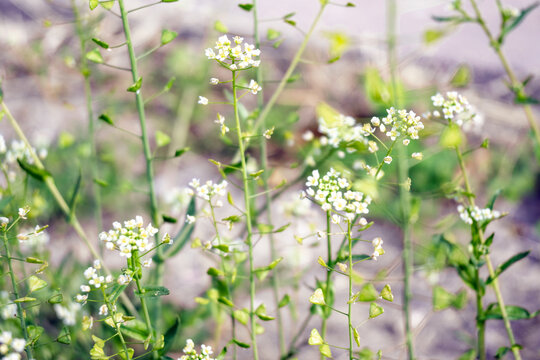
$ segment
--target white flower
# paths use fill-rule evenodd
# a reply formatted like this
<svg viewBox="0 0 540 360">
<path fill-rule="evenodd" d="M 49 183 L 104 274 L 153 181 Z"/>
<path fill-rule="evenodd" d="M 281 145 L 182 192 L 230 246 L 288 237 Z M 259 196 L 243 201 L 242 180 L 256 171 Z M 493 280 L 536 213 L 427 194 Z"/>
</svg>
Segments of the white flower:
<svg viewBox="0 0 540 360">
<path fill-rule="evenodd" d="M 305 141 L 309 141 L 313 140 L 314 136 L 313 132 L 309 130 L 308 130 L 302 134 L 302 139 Z"/>
<path fill-rule="evenodd" d="M 191 224 L 192 224 L 196 221 L 196 217 L 188 214 L 186 216 L 186 223 Z"/>
<path fill-rule="evenodd" d="M 423 154 L 420 152 L 415 152 L 411 154 L 411 157 L 414 159 L 418 160 L 422 160 L 423 158 Z"/>
<path fill-rule="evenodd" d="M 384 158 L 384 161 L 386 164 L 390 164 L 392 162 L 392 158 L 391 156 L 387 156 Z"/>
<path fill-rule="evenodd" d="M 248 87 L 252 94 L 257 94 L 260 90 L 261 92 L 262 88 L 256 81 L 252 79 L 249 84 Z"/>
<path fill-rule="evenodd" d="M 198 103 L 204 105 L 208 105 L 209 102 L 207 98 L 202 96 L 199 96 L 199 100 Z"/>
<path fill-rule="evenodd" d="M 211 78 L 209 82 L 210 84 L 214 85 L 218 85 L 219 83 L 219 79 L 217 78 Z"/>
<path fill-rule="evenodd" d="M 272 128 L 265 130 L 263 134 L 264 137 L 269 140 L 273 134 L 274 130 L 274 127 L 273 126 Z"/>
<path fill-rule="evenodd" d="M 104 316 L 108 315 L 108 308 L 106 304 L 103 304 L 99 309 L 99 315 L 103 315 Z"/>
<path fill-rule="evenodd" d="M 90 286 L 86 285 L 81 285 L 80 288 L 81 292 L 87 293 L 91 291 L 91 290 Z"/>
<path fill-rule="evenodd" d="M 150 258 L 148 259 L 144 261 L 143 260 L 142 266 L 148 268 L 151 266 L 152 262 L 152 258 Z"/>
<path fill-rule="evenodd" d="M 25 208 L 20 208 L 18 209 L 18 213 L 19 217 L 23 219 L 27 219 L 26 215 L 27 215 L 30 210 L 30 208 L 28 207 L 23 207 Z"/>
</svg>

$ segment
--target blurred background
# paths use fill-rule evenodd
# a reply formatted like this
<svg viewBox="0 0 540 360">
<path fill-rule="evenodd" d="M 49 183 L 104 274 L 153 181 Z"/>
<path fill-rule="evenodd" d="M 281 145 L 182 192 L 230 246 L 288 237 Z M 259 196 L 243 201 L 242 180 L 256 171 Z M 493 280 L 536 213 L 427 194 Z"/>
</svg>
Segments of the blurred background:
<svg viewBox="0 0 540 360">
<path fill-rule="evenodd" d="M 449 14 L 450 1 L 402 0 L 398 2 L 398 70 L 408 105 L 419 114 L 429 110 L 429 99 L 435 92 L 459 89 L 484 116 L 483 131 L 470 135 L 471 148 L 488 138 L 491 150 L 474 152 L 467 161 L 482 205 L 498 188 L 503 190 L 496 207 L 510 215 L 490 226 L 497 233 L 493 247 L 494 262 L 499 263 L 518 251 L 532 250 L 531 254 L 500 279 L 507 303 L 523 306 L 531 312 L 540 309 L 540 288 L 537 275 L 540 270 L 540 194 L 538 168 L 523 109 L 513 103 L 505 72 L 479 25 L 446 26 L 432 19 Z M 183 0 L 133 12 L 129 18 L 136 50 L 139 55 L 159 44 L 162 29 L 177 31 L 177 39 L 140 61 L 146 98 L 158 93 L 172 77 L 176 79 L 170 90 L 146 105 L 150 131 L 160 130 L 171 136 L 171 143 L 155 152 L 164 157 L 176 148 L 192 148 L 181 158 L 156 163 L 157 190 L 163 210 L 181 220 L 187 203 L 181 192 L 192 178 L 219 180 L 220 175 L 207 158 L 227 162 L 236 149 L 221 139 L 214 123 L 215 112 L 228 113 L 227 108 L 197 106 L 198 95 L 220 100 L 225 94 L 207 83 L 221 72 L 205 58 L 204 49 L 212 45 L 223 28 L 252 42 L 253 15 L 239 8 L 237 1 Z M 88 34 L 115 46 L 125 40 L 115 6 L 110 11 L 100 8 L 90 12 L 86 1 L 48 0 L 1 0 L 0 5 L 0 71 L 5 100 L 37 148 L 48 148 L 47 167 L 55 176 L 61 190 L 68 194 L 80 171 L 86 174 L 90 149 L 83 79 L 78 68 L 82 53 L 75 33 L 73 4 L 88 23 Z M 305 141 L 301 136 L 308 130 L 317 134 L 316 106 L 322 101 L 363 122 L 382 111 L 369 85 L 372 78 L 389 79 L 387 44 L 387 1 L 356 0 L 353 7 L 328 6 L 317 27 L 301 63 L 268 120 L 277 127 L 268 150 L 275 184 L 298 175 Z M 444 229 L 463 245 L 469 240 L 465 227 L 456 226 L 455 202 L 442 196 L 439 190 L 458 173 L 452 153 L 427 150 L 425 161 L 411 168 L 412 192 L 423 203 L 414 229 L 415 257 L 412 315 L 418 359 L 456 359 L 471 346 L 475 330 L 472 300 L 462 310 L 433 311 L 432 289 L 440 284 L 453 293 L 465 289 L 454 271 L 437 262 L 434 234 Z M 122 131 L 101 122 L 96 130 L 101 178 L 108 185 L 103 187 L 103 229 L 108 229 L 113 221 L 141 214 L 148 219 L 144 176 L 145 166 L 136 135 L 140 130 L 132 95 L 124 90 L 132 84 L 131 73 L 102 65 L 90 64 L 94 115 L 108 114 Z M 299 245 L 293 235 L 311 232 L 324 224 L 323 213 L 314 208 L 301 208 L 297 201 L 300 183 L 281 196 L 274 207 L 276 223 L 294 223 L 278 237 L 280 251 L 286 260 L 280 269 L 284 292 L 290 293 L 294 304 L 285 310 L 287 338 L 292 338 L 309 312 L 308 298 L 316 278 L 324 275 L 315 262 L 324 249 L 314 238 Z M 269 97 L 288 66 L 320 7 L 318 0 L 258 0 L 265 99 Z M 373 209 L 375 225 L 366 237 L 383 236 L 386 253 L 377 263 L 358 269 L 366 279 L 376 279 L 382 272 L 396 293 L 395 305 L 387 308 L 384 315 L 359 328 L 363 346 L 382 351 L 385 359 L 405 359 L 401 305 L 401 232 L 382 209 Z M 167 266 L 166 285 L 170 290 L 168 314 L 181 313 L 184 320 L 177 351 L 189 336 L 220 347 L 212 337 L 217 315 L 194 302 L 211 286 L 206 270 L 214 261 L 188 246 Z M 527 87 L 530 96 L 540 98 L 540 10 L 532 11 L 524 22 L 507 37 L 503 50 L 520 80 L 534 75 Z M 50 223 L 48 246 L 53 264 L 65 263 L 67 255 L 86 263 L 91 260 L 46 193 L 29 193 L 35 210 L 34 215 L 41 224 Z M 513 321 L 525 360 L 540 358 L 540 319 Z M 98 225 L 93 218 L 92 179 L 86 175 L 78 209 L 85 228 L 97 242 Z M 489 359 L 505 341 L 503 322 L 490 321 L 487 332 Z M 101 52 L 106 63 L 119 67 L 130 66 L 125 47 Z M 314 359 L 319 352 L 307 345 L 309 330 L 319 322 L 315 319 L 300 335 L 298 359 Z M 497 30 L 499 18 L 495 1 L 483 0 L 479 3 L 489 26 Z M 262 354 L 273 354 L 276 346 L 275 324 L 268 323 L 261 342 Z M 330 321 L 329 335 L 337 343 L 347 332 L 341 323 Z M 270 286 L 263 284 L 257 301 L 272 302 Z M 261 264 L 268 263 L 267 246 L 263 242 L 256 250 Z M 15 137 L 5 120 L 0 129 L 7 142 Z M 212 235 L 204 226 L 196 227 L 195 237 L 204 239 Z M 518 9 L 530 5 L 528 0 L 514 0 L 507 3 Z M 128 0 L 129 9 L 152 3 L 140 0 Z M 337 282 L 336 298 L 346 293 L 346 283 Z M 255 97 L 246 100 L 246 108 L 255 106 Z M 250 350 L 241 350 L 242 359 L 250 359 Z M 176 232 L 180 225 L 166 225 L 168 231 Z M 85 51 L 98 48 L 90 40 Z M 393 202 L 390 190 L 382 199 Z M 358 305 L 358 315 L 366 312 L 364 305 Z M 427 148 L 437 141 L 425 138 Z"/>
</svg>

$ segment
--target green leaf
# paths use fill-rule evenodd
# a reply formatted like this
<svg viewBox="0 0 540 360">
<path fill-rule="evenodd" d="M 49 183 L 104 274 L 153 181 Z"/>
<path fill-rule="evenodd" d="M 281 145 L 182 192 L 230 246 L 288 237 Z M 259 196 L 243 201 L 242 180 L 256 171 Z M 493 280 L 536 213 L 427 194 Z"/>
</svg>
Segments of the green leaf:
<svg viewBox="0 0 540 360">
<path fill-rule="evenodd" d="M 170 294 L 170 290 L 165 287 L 161 286 L 148 285 L 143 287 L 141 292 L 136 291 L 135 293 L 140 297 L 158 297 L 168 295 Z"/>
<path fill-rule="evenodd" d="M 169 3 L 176 2 L 179 0 L 161 0 L 161 2 L 165 3 Z"/>
<path fill-rule="evenodd" d="M 295 15 L 296 13 L 294 12 L 290 12 L 292 13 L 289 13 L 283 16 L 282 19 L 289 19 Z"/>
<path fill-rule="evenodd" d="M 89 6 L 90 10 L 94 10 L 99 4 L 99 0 L 89 0 Z"/>
<path fill-rule="evenodd" d="M 101 179 L 95 178 L 94 177 L 93 182 L 102 187 L 107 187 L 109 184 L 105 181 Z"/>
<path fill-rule="evenodd" d="M 247 309 L 243 309 L 241 310 L 237 310 L 233 311 L 233 317 L 237 320 L 244 325 L 247 325 L 249 321 L 250 317 L 249 316 L 249 312 Z"/>
<path fill-rule="evenodd" d="M 287 306 L 290 302 L 290 296 L 287 294 L 282 297 L 278 304 L 278 308 L 281 308 Z"/>
<path fill-rule="evenodd" d="M 453 87 L 460 88 L 466 87 L 470 82 L 471 78 L 471 71 L 468 65 L 460 65 L 457 69 L 452 78 L 450 82 L 450 83 Z"/>
<path fill-rule="evenodd" d="M 229 307 L 234 308 L 234 303 L 230 300 L 223 296 L 219 296 L 217 300 L 224 305 Z"/>
<path fill-rule="evenodd" d="M 486 281 L 486 285 L 489 285 L 494 280 L 503 272 L 507 269 L 513 264 L 521 260 L 529 255 L 530 251 L 531 250 L 523 252 L 517 254 L 513 256 L 498 267 L 495 271 L 495 273 L 493 277 L 489 276 Z"/>
<path fill-rule="evenodd" d="M 356 344 L 357 344 L 358 347 L 360 347 L 360 336 L 356 328 L 352 327 L 354 339 Z"/>
<path fill-rule="evenodd" d="M 164 222 L 169 223 L 177 223 L 177 219 L 171 216 L 164 214 L 162 214 L 162 218 Z"/>
<path fill-rule="evenodd" d="M 111 117 L 104 113 L 98 117 L 98 120 L 100 120 L 112 126 L 114 126 L 115 125 L 113 119 L 112 121 Z"/>
<path fill-rule="evenodd" d="M 362 288 L 357 294 L 353 296 L 354 300 L 354 301 L 358 301 L 367 302 L 374 301 L 379 298 L 379 294 L 372 283 L 366 283 Z"/>
<path fill-rule="evenodd" d="M 447 308 L 451 306 L 454 300 L 454 295 L 446 290 L 440 286 L 435 286 L 433 289 L 433 296 L 432 300 L 433 304 L 433 308 L 435 311 L 439 311 Z"/>
<path fill-rule="evenodd" d="M 141 88 L 142 84 L 142 77 L 139 77 L 134 84 L 133 84 L 127 88 L 127 91 L 130 92 L 136 92 Z"/>
<path fill-rule="evenodd" d="M 112 303 L 116 302 L 116 301 L 123 291 L 127 288 L 128 284 L 121 285 L 119 284 L 115 284 L 111 293 L 109 296 L 109 301 Z"/>
<path fill-rule="evenodd" d="M 175 39 L 178 35 L 178 33 L 177 32 L 165 29 L 162 31 L 161 38 L 161 45 L 164 45 L 169 43 Z"/>
<path fill-rule="evenodd" d="M 217 357 L 216 356 L 215 360 L 225 360 L 225 357 L 227 353 L 227 347 L 224 347 Z"/>
<path fill-rule="evenodd" d="M 508 347 L 500 347 L 497 351 L 495 355 L 495 359 L 502 359 L 511 349 Z"/>
<path fill-rule="evenodd" d="M 384 313 L 384 311 L 383 307 L 374 302 L 373 301 L 370 305 L 369 314 L 369 318 L 374 318 Z"/>
<path fill-rule="evenodd" d="M 285 39 L 281 39 L 279 40 L 273 43 L 275 44 L 271 45 L 273 46 L 273 48 L 277 49 L 282 43 L 284 40 Z"/>
<path fill-rule="evenodd" d="M 115 0 L 111 0 L 107 1 L 101 1 L 100 4 L 102 7 L 108 10 L 109 10 L 114 6 Z"/>
<path fill-rule="evenodd" d="M 87 60 L 100 64 L 104 62 L 104 60 L 99 50 L 97 48 L 87 52 L 85 56 Z"/>
<path fill-rule="evenodd" d="M 439 40 L 445 35 L 445 31 L 438 29 L 426 29 L 423 35 L 423 40 L 425 45 L 431 45 Z"/>
<path fill-rule="evenodd" d="M 266 36 L 267 40 L 271 41 L 275 40 L 281 36 L 281 32 L 280 32 L 277 30 L 270 28 L 268 28 Z"/>
<path fill-rule="evenodd" d="M 71 344 L 71 336 L 69 328 L 65 327 L 63 327 L 61 331 L 56 340 L 58 342 L 67 345 Z"/>
<path fill-rule="evenodd" d="M 133 357 L 134 353 L 134 349 L 132 348 L 128 348 L 128 355 L 127 353 L 128 358 L 126 358 L 126 355 L 124 351 L 120 351 L 118 354 L 122 360 L 131 360 Z"/>
<path fill-rule="evenodd" d="M 174 154 L 175 159 L 177 157 L 183 156 L 182 155 L 186 152 L 190 150 L 190 148 L 189 147 L 185 147 L 181 149 L 177 149 Z"/>
<path fill-rule="evenodd" d="M 155 133 L 155 138 L 157 147 L 163 147 L 167 145 L 171 142 L 171 140 L 170 136 L 163 132 L 159 130 L 158 129 Z"/>
<path fill-rule="evenodd" d="M 357 6 L 353 3 L 349 2 L 344 6 L 347 7 L 355 7 Z"/>
<path fill-rule="evenodd" d="M 250 11 L 252 10 L 253 6 L 253 4 L 251 4 L 245 3 L 247 4 L 238 4 L 239 7 L 244 10 L 249 12 Z"/>
<path fill-rule="evenodd" d="M 228 28 L 225 24 L 218 20 L 214 23 L 214 29 L 219 32 L 222 33 L 228 33 Z"/>
<path fill-rule="evenodd" d="M 296 23 L 297 24 L 295 21 L 291 20 L 284 20 L 284 22 L 294 27 L 296 27 Z"/>
<path fill-rule="evenodd" d="M 275 318 L 266 314 L 266 306 L 263 304 L 262 304 L 255 310 L 255 314 L 260 320 L 265 321 L 270 321 L 275 319 Z"/>
<path fill-rule="evenodd" d="M 52 175 L 45 169 L 43 168 L 40 168 L 32 164 L 30 164 L 21 159 L 17 159 L 17 161 L 22 170 L 24 170 L 27 174 L 36 179 L 40 181 L 43 181 L 48 177 Z"/>
<path fill-rule="evenodd" d="M 233 343 L 242 348 L 250 348 L 250 345 L 246 343 L 245 343 L 233 338 L 231 341 Z"/>
<path fill-rule="evenodd" d="M 538 311 L 532 314 L 527 310 L 521 307 L 517 306 L 510 305 L 506 305 L 505 307 L 509 320 L 517 320 L 534 318 L 538 315 Z M 499 319 L 499 320 L 503 319 L 500 307 L 498 303 L 491 303 L 487 308 L 485 314 L 485 319 Z"/>
<path fill-rule="evenodd" d="M 34 275 L 33 275 L 28 278 L 29 285 L 29 289 L 30 293 L 37 291 L 46 287 L 48 286 L 47 282 L 41 279 Z"/>
<path fill-rule="evenodd" d="M 172 77 L 172 79 L 171 77 L 165 86 L 164 85 L 163 91 L 168 92 L 172 87 L 176 79 L 176 77 Z"/>
<path fill-rule="evenodd" d="M 188 242 L 194 230 L 195 223 L 190 223 L 192 224 L 186 222 L 181 229 L 174 239 L 174 241 L 164 253 L 162 257 L 157 256 L 159 255 L 154 256 L 154 260 L 158 261 L 162 261 L 171 257 L 177 254 Z M 187 214 L 188 215 L 194 216 L 196 212 L 196 208 L 195 197 L 193 197 L 188 205 Z"/>
<path fill-rule="evenodd" d="M 208 275 L 213 277 L 224 276 L 224 272 L 213 267 L 209 267 L 211 268 L 208 268 L 207 273 Z"/>
<path fill-rule="evenodd" d="M 99 39 L 94 37 L 93 39 L 92 37 L 92 41 L 99 46 L 104 49 L 108 49 L 110 48 L 109 44 Z"/>
</svg>

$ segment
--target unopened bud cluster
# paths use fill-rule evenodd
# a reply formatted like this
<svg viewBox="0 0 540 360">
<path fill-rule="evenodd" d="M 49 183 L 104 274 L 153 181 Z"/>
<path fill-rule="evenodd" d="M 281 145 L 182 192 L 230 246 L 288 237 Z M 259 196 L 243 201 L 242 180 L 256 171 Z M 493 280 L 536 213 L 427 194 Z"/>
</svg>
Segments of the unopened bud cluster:
<svg viewBox="0 0 540 360">
<path fill-rule="evenodd" d="M 188 339 L 182 353 L 186 354 L 177 359 L 180 360 L 214 360 L 214 358 L 210 357 L 213 353 L 212 347 L 202 344 L 200 352 L 199 354 L 195 348 L 194 340 Z"/>
</svg>

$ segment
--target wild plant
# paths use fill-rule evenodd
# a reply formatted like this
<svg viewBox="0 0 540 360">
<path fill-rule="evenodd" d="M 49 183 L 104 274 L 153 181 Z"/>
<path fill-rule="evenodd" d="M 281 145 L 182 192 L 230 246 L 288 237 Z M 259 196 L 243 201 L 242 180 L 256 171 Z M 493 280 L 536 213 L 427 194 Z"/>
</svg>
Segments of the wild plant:
<svg viewBox="0 0 540 360">
<path fill-rule="evenodd" d="M 532 78 L 530 76 L 523 80 L 520 80 L 511 66 L 502 48 L 509 34 L 517 28 L 538 5 L 538 3 L 534 3 L 522 9 L 518 9 L 510 5 L 506 5 L 500 0 L 495 1 L 500 19 L 498 33 L 489 27 L 483 14 L 476 0 L 470 0 L 469 2 L 472 9 L 472 14 L 464 5 L 463 0 L 452 0 L 452 7 L 453 14 L 450 16 L 436 16 L 432 17 L 438 22 L 449 23 L 451 27 L 466 23 L 474 23 L 480 26 L 504 69 L 509 81 L 507 85 L 514 96 L 515 103 L 522 105 L 533 137 L 536 145 L 540 144 L 540 131 L 538 127 L 537 120 L 530 105 L 538 104 L 538 100 L 528 95 L 525 88 Z"/>
<path fill-rule="evenodd" d="M 495 233 L 486 236 L 487 227 L 490 223 L 506 215 L 494 209 L 494 204 L 498 194 L 494 195 L 485 207 L 479 207 L 476 202 L 476 196 L 471 184 L 464 157 L 476 149 L 464 149 L 465 141 L 463 132 L 478 126 L 481 118 L 463 95 L 453 92 L 447 92 L 445 97 L 439 93 L 431 97 L 435 110 L 427 116 L 445 126 L 441 135 L 441 144 L 452 149 L 455 153 L 459 166 L 464 187 L 457 185 L 452 194 L 454 198 L 458 203 L 457 211 L 461 220 L 470 227 L 471 237 L 468 247 L 468 251 L 464 252 L 454 243 L 446 239 L 441 234 L 441 240 L 449 255 L 449 264 L 456 269 L 463 282 L 476 293 L 476 325 L 477 329 L 476 348 L 469 351 L 467 355 L 486 360 L 485 331 L 487 319 L 502 319 L 511 345 L 498 348 L 497 357 L 502 357 L 506 352 L 511 351 L 516 359 L 521 359 L 520 346 L 516 342 L 515 336 L 510 323 L 511 319 L 527 318 L 537 316 L 518 306 L 506 306 L 503 298 L 499 283 L 498 277 L 513 264 L 525 258 L 530 251 L 522 252 L 512 256 L 496 268 L 493 263 L 490 254 L 490 249 L 495 237 Z M 483 300 L 488 286 L 492 286 L 497 302 L 485 306 Z M 488 275 L 484 280 L 481 272 L 485 265 Z"/>
</svg>

